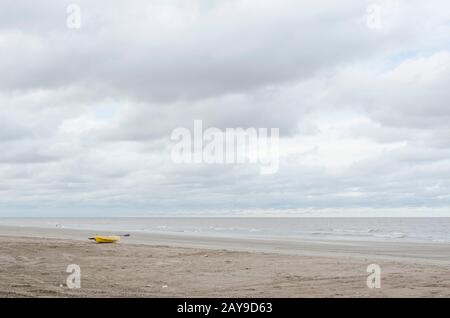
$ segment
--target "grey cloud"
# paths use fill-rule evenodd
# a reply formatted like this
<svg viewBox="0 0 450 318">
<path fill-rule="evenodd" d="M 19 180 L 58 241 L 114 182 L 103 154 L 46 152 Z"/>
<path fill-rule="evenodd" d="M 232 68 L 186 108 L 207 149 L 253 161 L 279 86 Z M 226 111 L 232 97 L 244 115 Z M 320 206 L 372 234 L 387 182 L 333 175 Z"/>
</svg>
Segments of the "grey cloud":
<svg viewBox="0 0 450 318">
<path fill-rule="evenodd" d="M 24 1 L 1 1 L 0 6 L 0 155 L 0 214 L 40 214 L 53 210 L 56 215 L 84 213 L 97 214 L 107 211 L 117 215 L 146 214 L 163 211 L 212 211 L 219 209 L 249 211 L 293 209 L 446 207 L 450 206 L 449 160 L 450 152 L 449 108 L 450 60 L 446 41 L 449 35 L 447 1 L 436 0 L 431 3 L 415 0 L 400 4 L 399 8 L 384 8 L 383 29 L 371 30 L 365 25 L 366 2 L 350 1 L 321 3 L 290 1 L 265 2 L 255 1 L 167 1 L 80 1 L 83 23 L 81 30 L 68 30 L 65 25 L 67 3 L 40 0 L 32 5 Z M 279 173 L 262 177 L 256 165 L 175 165 L 170 160 L 170 132 L 177 127 L 191 128 L 195 119 L 202 119 L 205 127 L 280 127 L 283 145 Z"/>
<path fill-rule="evenodd" d="M 206 11 L 193 12 L 194 18 L 186 18 L 186 8 L 168 11 L 187 25 L 183 28 L 176 25 L 177 21 L 151 20 L 172 7 L 162 5 L 152 8 L 156 13 L 145 10 L 146 5 L 139 3 L 128 7 L 120 6 L 124 9 L 119 15 L 111 4 L 93 6 L 84 2 L 79 2 L 87 16 L 88 28 L 75 31 L 61 26 L 43 34 L 24 27 L 24 36 L 21 45 L 6 48 L 0 62 L 1 67 L 15 70 L 0 78 L 0 88 L 4 90 L 14 90 L 61 87 L 72 84 L 98 85 L 102 94 L 120 94 L 141 100 L 162 102 L 184 99 L 190 100 L 232 93 L 239 93 L 309 77 L 319 71 L 350 60 L 364 57 L 386 48 L 386 43 L 394 43 L 402 39 L 396 32 L 383 36 L 384 42 L 364 25 L 365 4 L 347 0 L 347 6 L 334 4 L 327 7 L 320 7 L 310 4 L 299 5 L 295 2 L 287 1 L 255 12 L 254 8 L 221 4 Z M 43 8 L 33 18 L 40 22 L 47 13 L 46 8 L 50 6 L 52 16 L 55 9 L 45 2 Z M 18 21 L 8 26 L 22 29 L 22 22 Z M 97 24 L 97 29 L 90 29 L 91 24 Z M 316 23 L 324 18 L 328 23 Z"/>
</svg>

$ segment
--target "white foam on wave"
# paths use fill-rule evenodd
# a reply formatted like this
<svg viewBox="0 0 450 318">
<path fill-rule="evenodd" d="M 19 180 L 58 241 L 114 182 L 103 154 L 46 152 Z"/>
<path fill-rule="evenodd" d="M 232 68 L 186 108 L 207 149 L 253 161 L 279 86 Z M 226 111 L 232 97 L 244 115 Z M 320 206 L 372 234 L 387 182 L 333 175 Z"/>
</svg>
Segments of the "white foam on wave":
<svg viewBox="0 0 450 318">
<path fill-rule="evenodd" d="M 376 237 L 385 238 L 390 238 L 394 239 L 405 238 L 407 237 L 407 235 L 406 233 L 398 232 L 393 232 L 391 233 L 381 234 L 377 234 L 373 235 Z"/>
</svg>

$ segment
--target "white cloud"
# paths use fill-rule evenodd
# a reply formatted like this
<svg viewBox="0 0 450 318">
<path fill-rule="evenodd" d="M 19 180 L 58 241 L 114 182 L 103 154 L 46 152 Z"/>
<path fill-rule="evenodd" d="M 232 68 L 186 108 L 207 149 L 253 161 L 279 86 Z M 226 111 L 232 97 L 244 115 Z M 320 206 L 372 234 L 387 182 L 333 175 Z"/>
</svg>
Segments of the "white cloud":
<svg viewBox="0 0 450 318">
<path fill-rule="evenodd" d="M 272 213 L 285 214 L 309 212 L 341 215 L 347 211 L 390 211 L 404 215 L 409 210 L 414 214 L 450 211 L 450 127 L 450 98 L 449 5 L 447 1 L 381 1 L 381 29 L 373 30 L 366 26 L 367 1 L 300 2 L 292 0 L 265 2 L 249 0 L 217 1 L 79 1 L 83 22 L 79 31 L 66 28 L 66 3 L 40 0 L 32 7 L 27 2 L 4 0 L 0 7 L 0 215 L 55 215 L 100 214 L 104 211 L 122 215 L 234 210 L 238 214 Z M 194 119 L 202 119 L 207 127 L 279 127 L 282 138 L 279 174 L 260 177 L 257 167 L 250 165 L 176 165 L 170 162 L 170 132 L 177 127 L 192 127 Z"/>
</svg>

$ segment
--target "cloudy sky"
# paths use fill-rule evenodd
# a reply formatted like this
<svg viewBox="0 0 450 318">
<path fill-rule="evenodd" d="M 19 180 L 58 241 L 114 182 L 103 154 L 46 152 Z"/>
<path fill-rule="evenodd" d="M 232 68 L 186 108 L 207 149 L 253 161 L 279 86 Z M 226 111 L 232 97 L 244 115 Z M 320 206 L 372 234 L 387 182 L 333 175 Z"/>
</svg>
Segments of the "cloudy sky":
<svg viewBox="0 0 450 318">
<path fill-rule="evenodd" d="M 99 0 L 62 1 L 48 0 L 1 0 L 0 5 L 0 216 L 91 216 L 200 215 L 422 215 L 450 215 L 450 4 L 448 0 L 342 0 L 338 1 L 260 0 L 107 1 Z M 277 174 L 261 175 L 255 164 L 176 164 L 171 161 L 171 132 L 178 127 L 192 128 L 194 119 L 203 120 L 204 126 L 222 129 L 237 127 L 280 128 L 280 165 Z M 67 10 L 70 3 L 76 3 L 80 11 L 80 28 L 73 28 L 73 11 Z"/>
</svg>

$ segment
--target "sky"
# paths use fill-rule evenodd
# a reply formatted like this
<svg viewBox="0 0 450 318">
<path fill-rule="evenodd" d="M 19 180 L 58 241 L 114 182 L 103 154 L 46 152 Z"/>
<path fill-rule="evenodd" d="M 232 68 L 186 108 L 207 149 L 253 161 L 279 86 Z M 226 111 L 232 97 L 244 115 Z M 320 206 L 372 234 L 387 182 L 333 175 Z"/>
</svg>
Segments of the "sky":
<svg viewBox="0 0 450 318">
<path fill-rule="evenodd" d="M 0 216 L 14 217 L 63 216 L 199 216 L 450 216 L 450 4 L 447 0 L 313 1 L 284 0 L 270 1 L 251 0 L 177 1 L 140 0 L 50 1 L 1 0 L 0 5 Z M 229 128 L 279 128 L 279 171 L 263 176 L 254 164 L 181 164 L 171 161 L 171 132 L 180 127 L 192 129 L 194 120 L 202 120 L 204 127 Z"/>
</svg>

